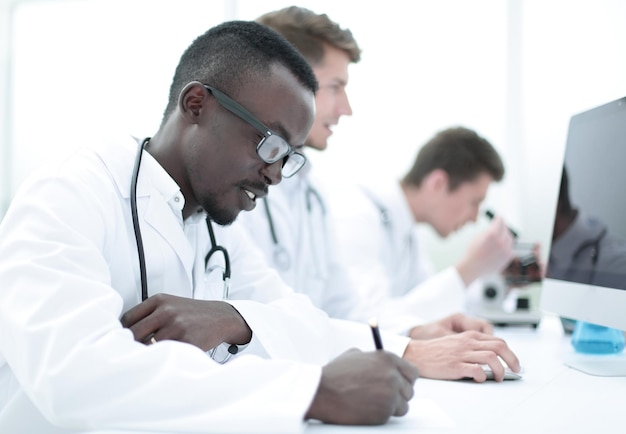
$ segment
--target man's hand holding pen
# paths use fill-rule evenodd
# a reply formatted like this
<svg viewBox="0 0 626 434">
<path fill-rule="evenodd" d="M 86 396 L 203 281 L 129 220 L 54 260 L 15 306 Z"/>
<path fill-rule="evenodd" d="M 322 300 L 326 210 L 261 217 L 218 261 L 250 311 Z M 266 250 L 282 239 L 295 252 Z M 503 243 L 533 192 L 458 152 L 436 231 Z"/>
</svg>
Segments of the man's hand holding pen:
<svg viewBox="0 0 626 434">
<path fill-rule="evenodd" d="M 413 386 L 418 376 L 418 370 L 414 365 L 395 355 L 383 350 L 382 342 L 376 318 L 369 321 L 376 352 L 362 352 L 358 350 L 349 350 L 323 367 L 321 380 L 314 400 L 306 415 L 306 419 L 319 419 L 322 413 L 327 423 L 376 425 L 385 423 L 391 416 L 404 416 L 408 411 L 408 402 L 414 395 Z"/>
<path fill-rule="evenodd" d="M 306 419 L 322 419 L 327 423 L 373 425 L 383 424 L 392 416 L 404 416 L 408 411 L 408 404 L 414 393 L 413 387 L 418 375 L 417 368 L 407 361 L 387 351 L 362 352 L 358 350 L 349 350 L 323 367 L 321 380 L 313 402 L 306 415 Z"/>
</svg>

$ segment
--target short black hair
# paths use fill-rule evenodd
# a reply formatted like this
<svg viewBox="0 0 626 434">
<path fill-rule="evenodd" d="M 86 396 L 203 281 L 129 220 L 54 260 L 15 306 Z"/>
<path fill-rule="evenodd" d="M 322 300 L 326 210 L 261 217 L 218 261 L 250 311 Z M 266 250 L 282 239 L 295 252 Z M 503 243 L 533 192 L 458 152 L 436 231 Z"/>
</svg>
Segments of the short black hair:
<svg viewBox="0 0 626 434">
<path fill-rule="evenodd" d="M 164 122 L 173 111 L 178 102 L 179 94 L 187 83 L 196 81 L 213 86 L 228 94 L 232 97 L 236 96 L 240 86 L 255 77 L 265 77 L 270 74 L 272 65 L 277 63 L 286 67 L 303 85 L 314 93 L 318 90 L 318 83 L 313 71 L 305 58 L 280 34 L 266 26 L 252 21 L 236 21 L 225 22 L 212 28 L 196 38 L 181 56 L 170 87 L 168 104 L 163 115 Z"/>
</svg>

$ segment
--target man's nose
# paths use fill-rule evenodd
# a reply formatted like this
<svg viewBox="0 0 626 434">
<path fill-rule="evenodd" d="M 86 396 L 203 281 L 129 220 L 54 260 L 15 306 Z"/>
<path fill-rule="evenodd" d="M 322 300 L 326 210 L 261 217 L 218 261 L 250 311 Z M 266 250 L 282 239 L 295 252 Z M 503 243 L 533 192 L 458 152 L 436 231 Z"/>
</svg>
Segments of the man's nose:
<svg viewBox="0 0 626 434">
<path fill-rule="evenodd" d="M 282 159 L 270 164 L 266 164 L 262 170 L 263 175 L 266 179 L 266 183 L 270 185 L 275 185 L 281 182 L 282 178 L 282 169 L 284 160 Z"/>
</svg>

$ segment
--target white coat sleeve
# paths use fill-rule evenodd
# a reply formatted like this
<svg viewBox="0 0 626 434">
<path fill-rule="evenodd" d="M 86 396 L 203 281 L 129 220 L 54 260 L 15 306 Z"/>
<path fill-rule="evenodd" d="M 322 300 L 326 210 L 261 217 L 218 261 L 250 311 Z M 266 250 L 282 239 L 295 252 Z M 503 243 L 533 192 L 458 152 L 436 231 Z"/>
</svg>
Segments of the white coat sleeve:
<svg viewBox="0 0 626 434">
<path fill-rule="evenodd" d="M 274 358 L 282 358 L 320 364 L 327 363 L 332 353 L 332 331 L 327 314 L 314 306 L 306 295 L 297 293 L 287 286 L 275 270 L 268 266 L 260 250 L 241 226 L 235 225 L 216 229 L 216 236 L 227 243 L 231 261 L 231 290 L 229 302 L 238 310 L 253 331 L 253 341 L 245 351 Z"/>
<path fill-rule="evenodd" d="M 408 322 L 394 321 L 394 317 L 405 315 L 414 315 L 418 314 L 422 321 L 434 321 L 454 313 L 464 311 L 465 285 L 455 267 L 449 267 L 432 276 L 413 288 L 405 295 L 389 298 L 386 303 L 384 317 L 395 324 L 391 329 L 397 332 L 406 330 L 415 325 Z"/>
<path fill-rule="evenodd" d="M 333 346 L 333 351 L 332 356 L 334 357 L 349 349 L 354 348 L 364 351 L 375 351 L 375 346 L 371 329 L 369 324 L 359 322 L 336 319 L 331 319 L 331 326 L 334 332 Z M 402 358 L 410 340 L 408 337 L 399 335 L 385 330 L 381 330 L 381 339 L 385 350 L 393 353 Z"/>
<path fill-rule="evenodd" d="M 119 319 L 123 305 L 121 296 L 110 284 L 110 270 L 101 250 L 111 224 L 104 217 L 111 214 L 106 179 L 94 190 L 93 179 L 55 175 L 27 185 L 17 194 L 0 227 L 0 380 L 0 432 L 62 432 L 72 430 L 125 429 L 178 432 L 296 432 L 302 429 L 303 417 L 316 391 L 321 373 L 320 366 L 283 360 L 266 360 L 253 356 L 240 357 L 225 365 L 218 365 L 197 348 L 180 342 L 166 341 L 148 346 L 136 342 L 128 329 L 122 328 Z"/>
<path fill-rule="evenodd" d="M 264 350 L 273 358 L 283 358 L 311 363 L 324 364 L 349 349 L 356 348 L 366 352 L 374 350 L 373 339 L 370 328 L 365 319 L 359 322 L 339 319 L 329 319 L 323 311 L 313 306 L 307 296 L 296 293 L 282 281 L 276 272 L 267 266 L 262 254 L 244 229 L 234 225 L 217 229 L 216 236 L 222 239 L 228 239 L 228 248 L 231 253 L 232 282 L 231 303 L 239 311 L 249 324 L 255 336 L 255 341 L 261 342 Z M 409 339 L 389 333 L 383 335 L 385 339 L 385 348 L 399 356 L 403 355 Z M 255 352 L 259 350 L 254 343 L 245 350 Z M 246 300 L 256 300 L 264 304 L 254 303 Z"/>
<path fill-rule="evenodd" d="M 455 268 L 451 267 L 436 274 L 432 274 L 432 266 L 428 260 L 422 243 L 418 243 L 420 262 L 419 278 L 424 280 L 402 295 L 397 295 L 401 290 L 392 288 L 393 281 L 385 266 L 384 255 L 391 249 L 396 248 L 392 244 L 388 232 L 381 222 L 381 214 L 361 192 L 357 192 L 351 196 L 350 208 L 343 206 L 337 217 L 337 226 L 345 263 L 348 264 L 350 276 L 364 300 L 368 300 L 378 317 L 381 328 L 394 333 L 406 334 L 414 326 L 438 319 L 464 309 L 464 284 Z"/>
<path fill-rule="evenodd" d="M 369 318 L 376 314 L 375 304 L 369 294 L 365 294 L 355 285 L 355 281 L 350 276 L 350 270 L 348 265 L 344 260 L 345 256 L 343 252 L 345 245 L 339 241 L 335 224 L 335 220 L 332 216 L 332 212 L 329 208 L 325 217 L 327 237 L 329 275 L 328 284 L 326 290 L 326 298 L 325 303 L 326 309 L 332 317 L 342 319 L 362 322 L 366 322 Z"/>
<path fill-rule="evenodd" d="M 366 309 L 379 318 L 382 329 L 388 328 L 388 323 L 383 316 L 387 315 L 386 303 L 392 297 L 391 282 L 380 256 L 385 254 L 382 248 L 389 245 L 388 235 L 381 224 L 380 215 L 359 190 L 352 194 L 347 194 L 350 198 L 349 205 L 338 206 L 340 211 L 336 214 L 335 219 L 338 241 L 341 246 L 341 257 L 353 286 L 359 292 L 362 302 L 367 304 Z M 407 319 L 405 314 L 401 322 L 403 324 L 407 321 L 418 321 L 418 318 L 411 316 Z M 389 324 L 396 323 L 395 318 Z M 399 330 L 394 326 L 393 331 Z"/>
<path fill-rule="evenodd" d="M 325 236 L 326 240 L 321 244 L 325 247 L 324 254 L 327 259 L 329 277 L 325 289 L 324 310 L 328 312 L 331 317 L 361 322 L 365 322 L 376 313 L 375 304 L 368 294 L 364 294 L 360 289 L 355 286 L 355 281 L 351 278 L 349 266 L 346 258 L 351 252 L 344 252 L 345 245 L 339 237 L 335 212 L 335 205 L 332 201 L 331 191 L 336 190 L 340 191 L 348 186 L 327 185 L 327 179 L 316 175 L 313 169 L 309 175 L 309 182 L 311 186 L 317 193 L 324 209 L 323 214 L 323 233 L 319 237 Z M 317 234 L 311 234 L 313 238 Z"/>
</svg>

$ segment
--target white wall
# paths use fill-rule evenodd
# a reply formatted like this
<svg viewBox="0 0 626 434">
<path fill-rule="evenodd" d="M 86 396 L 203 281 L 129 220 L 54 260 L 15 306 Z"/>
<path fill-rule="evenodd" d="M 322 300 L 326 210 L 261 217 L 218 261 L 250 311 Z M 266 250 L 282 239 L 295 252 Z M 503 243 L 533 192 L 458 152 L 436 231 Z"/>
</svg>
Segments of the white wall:
<svg viewBox="0 0 626 434">
<path fill-rule="evenodd" d="M 491 190 L 487 202 L 503 215 L 527 238 L 547 243 L 551 222 L 547 214 L 555 197 L 557 178 L 567 120 L 572 113 L 626 94 L 626 58 L 626 29 L 617 21 L 626 16 L 626 3 L 619 0 L 508 0 L 421 0 L 353 1 L 305 0 L 296 3 L 327 15 L 352 30 L 363 50 L 362 62 L 351 67 L 350 94 L 355 116 L 341 120 L 326 152 L 310 155 L 314 163 L 332 179 L 367 180 L 399 176 L 408 168 L 420 144 L 440 129 L 458 123 L 475 129 L 493 142 L 505 159 L 507 174 L 504 182 Z M 13 51 L 10 114 L 12 128 L 0 155 L 10 158 L 10 175 L 3 174 L 0 192 L 7 202 L 26 175 L 39 166 L 89 142 L 89 137 L 113 128 L 136 134 L 151 134 L 156 130 L 167 98 L 168 85 L 179 55 L 195 36 L 226 18 L 253 19 L 264 12 L 292 4 L 284 0 L 96 0 L 50 1 L 21 3 L 11 15 Z M 435 259 L 442 264 L 458 256 L 462 246 L 483 221 L 444 241 L 430 238 Z M 3 12 L 10 1 L 0 0 Z M 0 42 L 7 46 L 6 33 Z"/>
<path fill-rule="evenodd" d="M 524 145 L 524 157 L 522 161 L 524 186 L 522 199 L 524 204 L 522 218 L 527 229 L 546 246 L 551 234 L 551 219 L 558 194 L 558 186 L 569 116 L 599 105 L 626 96 L 626 36 L 626 2 L 619 0 L 554 0 L 550 1 L 526 1 L 524 11 L 524 99 L 523 103 Z"/>
<path fill-rule="evenodd" d="M 85 0 L 68 1 L 24 2 L 14 13 L 13 99 L 11 108 L 14 114 L 13 143 L 13 188 L 33 169 L 80 146 L 89 145 L 89 138 L 112 128 L 135 134 L 156 132 L 167 99 L 170 81 L 181 53 L 197 35 L 224 19 L 223 1 L 216 1 Z"/>
</svg>

